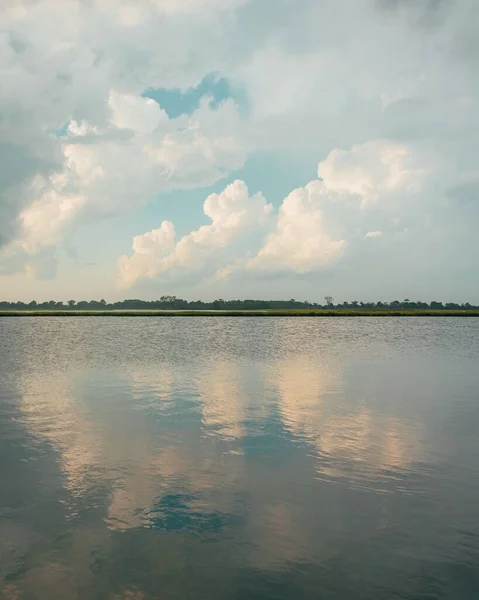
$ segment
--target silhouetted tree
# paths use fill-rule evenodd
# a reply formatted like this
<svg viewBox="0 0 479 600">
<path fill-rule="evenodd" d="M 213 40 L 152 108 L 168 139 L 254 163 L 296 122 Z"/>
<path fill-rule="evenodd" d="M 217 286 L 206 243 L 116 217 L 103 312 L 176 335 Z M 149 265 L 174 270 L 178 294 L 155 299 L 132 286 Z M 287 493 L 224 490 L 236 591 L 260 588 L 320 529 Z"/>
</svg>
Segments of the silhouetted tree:
<svg viewBox="0 0 479 600">
<path fill-rule="evenodd" d="M 109 304 L 104 300 L 79 301 L 71 300 L 67 301 L 67 307 L 82 310 L 127 309 L 157 309 L 172 310 L 179 309 L 202 310 L 254 310 L 300 308 L 320 307 L 320 304 L 307 301 L 299 301 L 295 299 L 285 300 L 257 300 L 253 299 L 237 300 L 226 300 L 221 298 L 211 302 L 205 302 L 198 300 L 190 302 L 180 298 L 164 295 L 159 300 L 147 301 L 136 299 L 127 299 Z M 444 310 L 464 310 L 479 309 L 479 307 L 468 302 L 461 304 L 451 302 L 444 304 L 435 300 L 429 304 L 425 302 L 413 301 L 406 298 L 403 302 L 396 300 L 389 303 L 379 301 L 375 303 L 355 301 L 339 303 L 335 308 L 360 310 L 375 308 L 379 310 L 425 309 Z M 0 301 L 0 310 L 24 310 L 28 309 L 53 310 L 61 310 L 65 308 L 64 303 L 51 300 L 39 303 L 32 301 L 28 303 Z M 325 296 L 327 308 L 335 307 L 333 296 Z"/>
<path fill-rule="evenodd" d="M 332 307 L 334 302 L 334 298 L 331 296 L 325 296 L 324 299 L 328 307 Z"/>
</svg>

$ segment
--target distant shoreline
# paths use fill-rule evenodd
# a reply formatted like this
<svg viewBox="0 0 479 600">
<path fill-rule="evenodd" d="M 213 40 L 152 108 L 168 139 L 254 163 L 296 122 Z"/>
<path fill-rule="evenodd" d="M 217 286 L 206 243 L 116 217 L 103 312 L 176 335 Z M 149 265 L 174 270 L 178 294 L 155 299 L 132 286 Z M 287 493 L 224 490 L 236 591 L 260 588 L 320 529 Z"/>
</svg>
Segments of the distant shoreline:
<svg viewBox="0 0 479 600">
<path fill-rule="evenodd" d="M 36 310 L 0 311 L 0 317 L 131 317 L 479 317 L 479 310 L 390 310 L 360 309 L 356 310 L 344 309 L 279 309 L 249 310 L 149 310 L 119 310 Z"/>
</svg>

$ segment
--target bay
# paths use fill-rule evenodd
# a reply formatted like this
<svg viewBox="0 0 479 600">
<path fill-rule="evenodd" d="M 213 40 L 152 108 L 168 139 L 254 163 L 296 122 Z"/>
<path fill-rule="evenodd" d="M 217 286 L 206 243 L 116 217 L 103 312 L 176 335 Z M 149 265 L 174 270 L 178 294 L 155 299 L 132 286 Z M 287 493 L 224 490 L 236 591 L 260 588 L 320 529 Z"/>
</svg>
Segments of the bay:
<svg viewBox="0 0 479 600">
<path fill-rule="evenodd" d="M 479 597 L 479 319 L 465 318 L 120 318 L 20 318 L 0 320 L 0 599 L 252 599 L 471 599 Z"/>
</svg>

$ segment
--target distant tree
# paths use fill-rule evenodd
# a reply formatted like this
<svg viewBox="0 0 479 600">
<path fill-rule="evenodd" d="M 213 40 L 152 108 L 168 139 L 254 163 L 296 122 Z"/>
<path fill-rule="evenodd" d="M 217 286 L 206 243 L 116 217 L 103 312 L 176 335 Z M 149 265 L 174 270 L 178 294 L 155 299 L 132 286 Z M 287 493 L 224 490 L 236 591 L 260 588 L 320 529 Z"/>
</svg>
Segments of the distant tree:
<svg viewBox="0 0 479 600">
<path fill-rule="evenodd" d="M 445 308 L 451 310 L 457 310 L 457 309 L 461 308 L 459 304 L 455 303 L 446 303 Z"/>
<path fill-rule="evenodd" d="M 225 300 L 223 299 L 218 299 L 213 302 L 213 309 L 216 310 L 223 310 L 225 307 L 224 308 Z"/>
<path fill-rule="evenodd" d="M 287 309 L 315 307 L 322 307 L 317 303 L 311 303 L 307 300 L 301 301 L 295 299 L 285 300 L 257 300 L 253 299 L 233 300 L 218 299 L 213 301 L 205 302 L 200 300 L 194 301 L 189 301 L 173 296 L 163 296 L 160 300 L 148 301 L 137 299 L 126 299 L 109 304 L 104 300 L 78 301 L 70 300 L 65 304 L 51 300 L 38 303 L 34 301 L 27 303 L 19 301 L 15 302 L 0 301 L 0 310 L 21 310 L 37 308 L 43 310 L 63 310 L 66 306 L 81 310 L 132 309 L 167 309 L 172 310 L 179 309 L 206 310 L 210 309 L 231 310 Z M 395 300 L 391 302 L 360 302 L 356 300 L 349 302 L 345 301 L 336 305 L 332 296 L 325 296 L 327 308 L 364 309 L 372 308 L 398 310 L 404 309 L 413 310 L 423 309 L 450 310 L 462 310 L 473 309 L 478 310 L 479 306 L 472 305 L 468 302 L 461 304 L 450 302 L 445 304 L 437 301 L 429 303 L 406 299 L 402 301 Z"/>
</svg>

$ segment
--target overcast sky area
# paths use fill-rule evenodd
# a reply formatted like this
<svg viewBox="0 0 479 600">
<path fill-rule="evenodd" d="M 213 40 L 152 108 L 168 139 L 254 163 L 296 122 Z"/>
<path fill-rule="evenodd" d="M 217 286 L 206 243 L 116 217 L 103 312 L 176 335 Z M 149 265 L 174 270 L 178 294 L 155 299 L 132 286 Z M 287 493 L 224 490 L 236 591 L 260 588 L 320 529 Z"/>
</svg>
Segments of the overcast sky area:
<svg viewBox="0 0 479 600">
<path fill-rule="evenodd" d="M 320 301 L 329 294 L 338 301 L 411 299 L 479 302 L 479 2 L 475 0 L 1 0 L 0 5 L 0 300 L 157 298 L 168 293 L 191 299 L 236 298 L 293 298 Z"/>
</svg>

